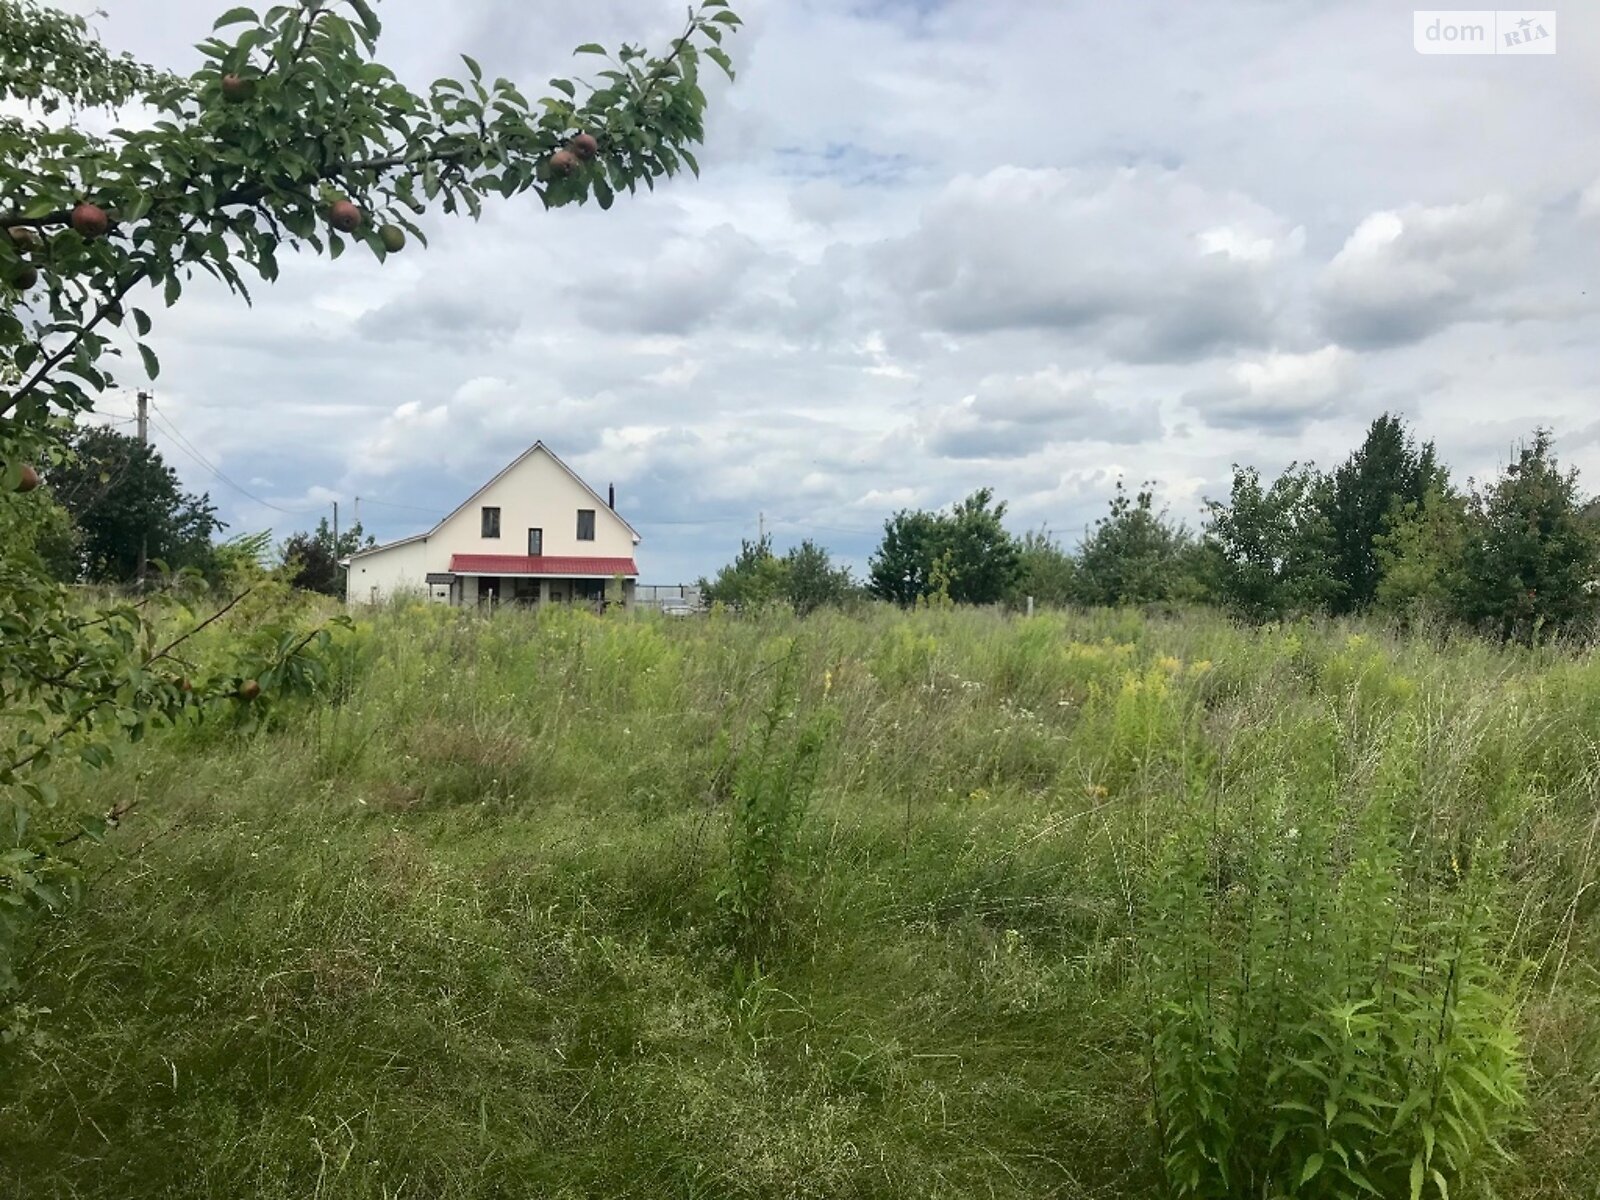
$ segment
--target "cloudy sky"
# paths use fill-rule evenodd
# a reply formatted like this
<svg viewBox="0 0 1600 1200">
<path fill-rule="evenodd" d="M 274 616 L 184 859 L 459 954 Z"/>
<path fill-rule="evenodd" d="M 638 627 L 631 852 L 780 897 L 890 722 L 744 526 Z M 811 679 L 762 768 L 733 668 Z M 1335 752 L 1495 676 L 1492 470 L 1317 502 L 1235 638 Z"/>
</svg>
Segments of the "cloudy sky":
<svg viewBox="0 0 1600 1200">
<path fill-rule="evenodd" d="M 1600 5 L 1560 8 L 1556 56 L 1419 56 L 1412 46 L 1412 5 L 1374 0 L 742 0 L 736 86 L 714 86 L 702 175 L 599 209 L 542 213 L 535 198 L 493 204 L 481 223 L 430 219 L 431 247 L 390 260 L 291 261 L 252 309 L 200 284 L 157 323 L 156 440 L 193 489 L 210 491 L 234 531 L 308 527 L 337 499 L 383 540 L 422 530 L 539 437 L 599 489 L 614 481 L 620 507 L 641 532 L 644 581 L 674 582 L 714 571 L 765 518 L 781 547 L 809 534 L 863 565 L 887 514 L 902 506 L 940 507 L 985 484 L 1010 501 L 1013 528 L 1049 528 L 1070 545 L 1103 509 L 1116 479 L 1151 480 L 1174 513 L 1193 522 L 1205 497 L 1225 494 L 1231 463 L 1337 462 L 1380 411 L 1404 412 L 1462 476 L 1491 474 L 1537 424 L 1554 429 L 1559 452 L 1600 486 Z M 683 12 L 677 0 L 385 0 L 383 58 L 417 87 L 448 70 L 461 50 L 537 90 L 585 40 L 666 42 Z M 97 0 L 107 44 L 184 71 L 221 5 L 185 0 Z"/>
</svg>

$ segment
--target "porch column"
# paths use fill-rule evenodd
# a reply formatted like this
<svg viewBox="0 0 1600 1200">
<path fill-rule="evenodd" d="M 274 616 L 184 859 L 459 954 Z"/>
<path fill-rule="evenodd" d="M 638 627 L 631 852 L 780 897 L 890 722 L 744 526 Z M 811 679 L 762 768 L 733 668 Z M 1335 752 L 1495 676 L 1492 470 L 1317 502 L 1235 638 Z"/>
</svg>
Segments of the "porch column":
<svg viewBox="0 0 1600 1200">
<path fill-rule="evenodd" d="M 550 582 L 548 578 L 542 578 L 538 581 L 539 585 L 539 603 L 541 607 L 547 606 L 550 601 Z"/>
</svg>

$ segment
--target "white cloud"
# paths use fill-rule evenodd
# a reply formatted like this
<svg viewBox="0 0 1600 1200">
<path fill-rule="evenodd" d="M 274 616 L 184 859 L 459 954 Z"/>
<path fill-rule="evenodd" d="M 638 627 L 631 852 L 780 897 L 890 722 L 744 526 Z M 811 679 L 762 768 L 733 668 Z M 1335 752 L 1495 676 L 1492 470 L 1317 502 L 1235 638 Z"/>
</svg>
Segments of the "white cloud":
<svg viewBox="0 0 1600 1200">
<path fill-rule="evenodd" d="M 390 473 L 407 464 L 421 461 L 430 448 L 439 445 L 439 436 L 450 424 L 450 410 L 447 403 L 425 408 L 421 401 L 412 400 L 399 404 L 381 424 L 362 449 L 361 458 L 368 474 L 379 475 Z"/>
<path fill-rule="evenodd" d="M 1587 218 L 1600 218 L 1600 178 L 1596 178 L 1581 194 L 1579 206 L 1580 215 Z"/>
<path fill-rule="evenodd" d="M 1237 362 L 1229 368 L 1227 382 L 1190 391 L 1183 399 L 1212 426 L 1253 428 L 1266 432 L 1296 432 L 1308 422 L 1331 411 L 1342 401 L 1348 399 L 1356 368 L 1356 355 L 1338 345 L 1329 345 L 1313 352 L 1302 354 L 1275 352 L 1261 358 Z"/>
</svg>

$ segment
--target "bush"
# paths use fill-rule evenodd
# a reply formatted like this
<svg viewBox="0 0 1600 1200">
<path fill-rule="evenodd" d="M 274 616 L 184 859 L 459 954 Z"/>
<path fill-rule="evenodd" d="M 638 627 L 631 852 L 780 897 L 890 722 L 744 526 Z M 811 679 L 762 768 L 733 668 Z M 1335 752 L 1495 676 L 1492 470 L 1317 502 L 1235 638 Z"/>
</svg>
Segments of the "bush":
<svg viewBox="0 0 1600 1200">
<path fill-rule="evenodd" d="M 1403 857 L 1393 812 L 1375 800 L 1352 833 L 1330 805 L 1281 799 L 1257 806 L 1240 820 L 1197 811 L 1169 842 L 1154 891 L 1147 965 L 1151 1004 L 1150 1047 L 1158 1128 L 1168 1181 L 1177 1196 L 1411 1197 L 1459 1195 L 1487 1156 L 1498 1153 L 1523 1101 L 1523 1076 L 1509 983 L 1495 966 L 1492 859 L 1480 858 L 1469 871 L 1455 855 Z"/>
<path fill-rule="evenodd" d="M 792 644 L 777 665 L 779 671 L 769 700 L 754 732 L 754 744 L 740 752 L 734 774 L 729 877 L 721 897 L 734 927 L 735 944 L 746 956 L 755 957 L 781 934 L 784 877 L 796 854 L 796 838 L 809 801 L 830 726 L 828 712 L 819 710 L 801 722 L 797 712 L 797 644 Z"/>
</svg>

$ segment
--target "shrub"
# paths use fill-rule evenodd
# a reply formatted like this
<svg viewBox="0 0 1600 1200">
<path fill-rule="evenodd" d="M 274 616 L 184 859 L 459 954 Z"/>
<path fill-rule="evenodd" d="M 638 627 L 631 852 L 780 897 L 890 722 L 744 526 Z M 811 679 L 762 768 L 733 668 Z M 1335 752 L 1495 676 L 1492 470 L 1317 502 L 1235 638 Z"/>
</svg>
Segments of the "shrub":
<svg viewBox="0 0 1600 1200">
<path fill-rule="evenodd" d="M 1447 1197 L 1472 1178 L 1485 1156 L 1497 1152 L 1523 1100 L 1522 1075 L 1508 982 L 1500 976 L 1491 944 L 1493 871 L 1483 857 L 1468 872 L 1453 854 L 1401 856 L 1390 810 L 1376 799 L 1351 833 L 1327 804 L 1297 804 L 1260 804 L 1232 830 L 1218 814 L 1193 814 L 1167 846 L 1154 891 L 1148 956 L 1151 1070 L 1163 1162 L 1173 1194 L 1183 1197 Z"/>
<path fill-rule="evenodd" d="M 734 772 L 729 875 L 720 897 L 733 924 L 736 947 L 753 958 L 781 932 L 781 912 L 786 871 L 797 854 L 797 838 L 832 724 L 826 709 L 801 719 L 797 703 L 798 642 L 791 645 L 780 661 L 772 695 L 756 726 L 753 745 L 738 757 Z"/>
</svg>

